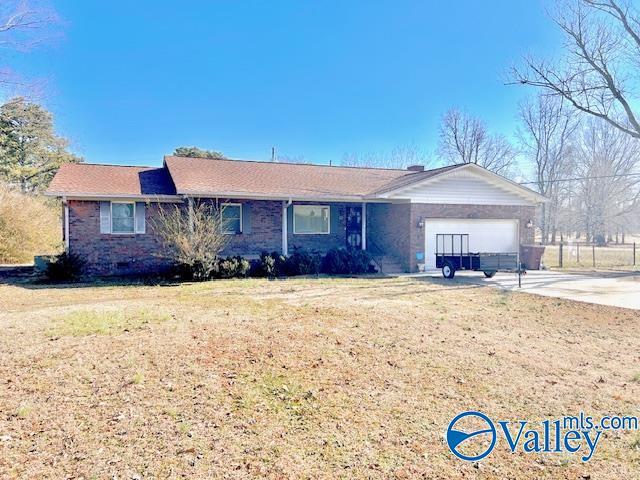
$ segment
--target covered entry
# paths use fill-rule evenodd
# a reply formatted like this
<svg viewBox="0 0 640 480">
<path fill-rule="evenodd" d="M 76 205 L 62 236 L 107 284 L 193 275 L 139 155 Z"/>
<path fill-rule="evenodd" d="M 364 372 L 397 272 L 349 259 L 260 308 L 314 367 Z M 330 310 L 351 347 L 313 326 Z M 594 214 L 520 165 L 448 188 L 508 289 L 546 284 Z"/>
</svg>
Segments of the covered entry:
<svg viewBox="0 0 640 480">
<path fill-rule="evenodd" d="M 469 234 L 469 252 L 511 253 L 519 251 L 518 219 L 430 219 L 425 221 L 425 259 L 426 269 L 435 269 L 435 260 L 436 234 Z"/>
</svg>

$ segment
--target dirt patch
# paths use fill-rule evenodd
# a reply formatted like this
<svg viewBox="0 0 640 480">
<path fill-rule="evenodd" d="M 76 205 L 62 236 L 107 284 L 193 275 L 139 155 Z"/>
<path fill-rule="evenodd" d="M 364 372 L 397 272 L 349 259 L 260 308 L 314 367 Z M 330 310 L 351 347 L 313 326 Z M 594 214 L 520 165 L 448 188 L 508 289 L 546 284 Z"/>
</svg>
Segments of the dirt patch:
<svg viewBox="0 0 640 480">
<path fill-rule="evenodd" d="M 474 408 L 494 418 L 542 420 L 582 410 L 595 414 L 636 414 L 640 385 L 640 340 L 635 333 L 640 315 L 632 311 L 427 279 L 319 279 L 223 281 L 175 286 L 103 285 L 71 289 L 0 285 L 0 478 L 134 478 L 501 478 L 632 478 L 640 476 L 640 437 L 632 433 L 606 435 L 592 460 L 584 465 L 578 457 L 551 455 L 515 455 L 499 447 L 477 467 L 454 459 L 444 443 L 444 432 L 453 415 Z M 51 335 L 52 329 L 68 327 L 69 319 L 86 318 L 88 312 L 115 312 L 124 310 L 131 315 L 108 320 L 105 332 L 102 313 L 78 331 L 77 321 L 66 334 Z"/>
</svg>

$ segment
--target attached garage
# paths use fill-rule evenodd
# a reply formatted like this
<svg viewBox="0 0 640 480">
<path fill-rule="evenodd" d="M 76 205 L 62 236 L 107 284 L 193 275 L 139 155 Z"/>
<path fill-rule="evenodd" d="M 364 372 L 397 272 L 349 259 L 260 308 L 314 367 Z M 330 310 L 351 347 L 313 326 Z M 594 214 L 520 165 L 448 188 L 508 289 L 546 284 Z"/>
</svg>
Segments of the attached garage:
<svg viewBox="0 0 640 480">
<path fill-rule="evenodd" d="M 425 266 L 427 270 L 435 269 L 436 234 L 468 234 L 469 243 L 468 252 L 511 253 L 518 252 L 520 243 L 519 236 L 519 220 L 515 219 L 428 219 L 424 221 L 425 239 Z M 442 245 L 438 248 L 442 251 Z M 460 247 L 455 245 L 456 250 Z"/>
<path fill-rule="evenodd" d="M 378 207 L 380 214 L 372 220 L 389 226 L 385 229 L 379 228 L 380 235 L 374 239 L 374 244 L 386 238 L 395 240 L 383 245 L 402 261 L 405 271 L 432 270 L 436 268 L 436 234 L 452 235 L 468 234 L 468 253 L 482 253 L 519 254 L 521 246 L 534 242 L 534 225 L 536 214 L 536 206 L 545 201 L 545 197 L 508 179 L 473 164 L 468 164 L 421 172 L 422 178 L 398 185 L 378 195 L 394 204 L 390 207 Z M 402 237 L 398 232 L 398 227 L 408 209 L 408 235 Z"/>
</svg>

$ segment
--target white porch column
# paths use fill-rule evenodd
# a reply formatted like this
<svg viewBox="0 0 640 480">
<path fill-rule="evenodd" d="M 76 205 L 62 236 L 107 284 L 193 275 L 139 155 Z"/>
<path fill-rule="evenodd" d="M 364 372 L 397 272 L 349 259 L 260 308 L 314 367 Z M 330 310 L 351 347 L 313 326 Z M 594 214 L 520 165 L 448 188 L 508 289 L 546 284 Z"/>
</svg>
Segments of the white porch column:
<svg viewBox="0 0 640 480">
<path fill-rule="evenodd" d="M 289 202 L 283 200 L 282 205 L 282 229 L 281 227 L 282 233 L 282 253 L 284 256 L 288 255 L 288 229 L 287 214 Z"/>
<path fill-rule="evenodd" d="M 193 202 L 193 198 L 191 197 L 187 197 L 188 209 L 188 215 L 189 229 L 192 234 L 194 231 L 194 219 Z"/>
<path fill-rule="evenodd" d="M 366 204 L 364 201 L 362 204 L 361 229 L 362 229 L 361 234 L 361 244 L 362 250 L 366 250 L 366 223 L 367 219 L 366 210 Z"/>
</svg>

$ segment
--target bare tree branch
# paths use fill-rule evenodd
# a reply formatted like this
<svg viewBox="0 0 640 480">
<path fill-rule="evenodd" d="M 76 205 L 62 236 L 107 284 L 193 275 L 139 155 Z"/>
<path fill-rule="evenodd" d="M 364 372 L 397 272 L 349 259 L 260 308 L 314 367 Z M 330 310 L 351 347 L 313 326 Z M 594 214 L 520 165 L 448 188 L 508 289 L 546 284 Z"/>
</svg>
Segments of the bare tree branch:
<svg viewBox="0 0 640 480">
<path fill-rule="evenodd" d="M 438 151 L 440 157 L 447 162 L 453 164 L 474 163 L 500 174 L 508 175 L 514 165 L 517 152 L 504 136 L 495 134 L 489 134 L 483 122 L 479 119 L 471 116 L 456 109 L 451 109 L 443 116 L 440 128 L 440 137 Z"/>
<path fill-rule="evenodd" d="M 411 165 L 420 165 L 429 166 L 432 162 L 430 155 L 425 151 L 414 144 L 409 144 L 402 146 L 398 146 L 387 152 L 359 153 L 347 153 L 342 157 L 341 165 L 346 166 L 369 167 L 403 169 Z"/>
<path fill-rule="evenodd" d="M 633 106 L 639 92 L 637 83 L 630 74 L 640 61 L 640 17 L 637 11 L 622 0 L 571 0 L 561 3 L 553 19 L 565 36 L 564 55 L 558 62 L 552 63 L 527 57 L 523 68 L 513 67 L 512 74 L 516 83 L 542 88 L 552 94 L 563 98 L 580 111 L 598 118 L 629 135 L 640 139 L 640 120 Z"/>
</svg>

